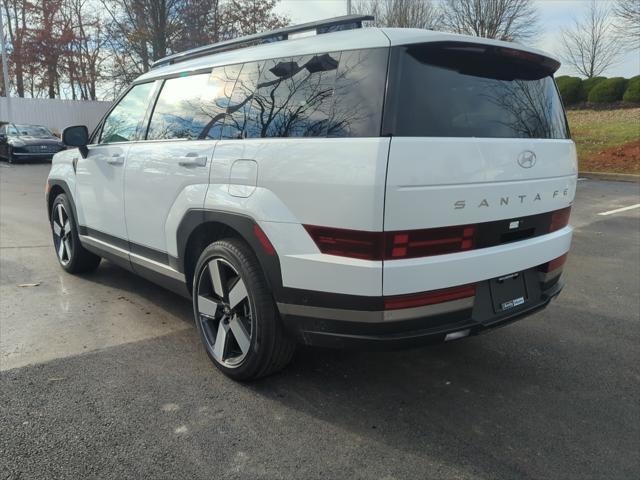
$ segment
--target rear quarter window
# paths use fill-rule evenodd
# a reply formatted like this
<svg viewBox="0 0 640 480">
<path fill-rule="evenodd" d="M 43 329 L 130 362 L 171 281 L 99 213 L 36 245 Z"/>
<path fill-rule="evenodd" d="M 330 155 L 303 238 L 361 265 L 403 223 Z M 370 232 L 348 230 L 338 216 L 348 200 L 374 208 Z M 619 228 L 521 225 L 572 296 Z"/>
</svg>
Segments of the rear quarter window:
<svg viewBox="0 0 640 480">
<path fill-rule="evenodd" d="M 562 105 L 552 76 L 557 65 L 547 58 L 510 49 L 462 43 L 432 43 L 393 48 L 390 72 L 390 92 L 385 110 L 384 133 L 399 136 L 436 137 L 534 138 L 563 139 L 568 137 L 568 130 Z"/>
<path fill-rule="evenodd" d="M 328 137 L 379 137 L 380 133 L 389 51 L 388 47 L 362 50 L 342 51 L 335 84 L 334 107 L 329 123 Z"/>
</svg>

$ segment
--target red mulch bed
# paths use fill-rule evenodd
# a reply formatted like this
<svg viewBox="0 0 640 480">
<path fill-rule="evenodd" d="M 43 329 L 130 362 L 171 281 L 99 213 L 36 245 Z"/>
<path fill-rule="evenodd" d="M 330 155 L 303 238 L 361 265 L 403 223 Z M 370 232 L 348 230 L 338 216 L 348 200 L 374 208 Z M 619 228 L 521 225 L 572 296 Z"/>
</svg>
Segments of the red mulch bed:
<svg viewBox="0 0 640 480">
<path fill-rule="evenodd" d="M 586 171 L 624 171 L 629 173 L 640 174 L 640 139 L 621 145 L 609 148 L 595 154 L 590 155 L 588 158 L 581 160 L 581 170 Z"/>
</svg>

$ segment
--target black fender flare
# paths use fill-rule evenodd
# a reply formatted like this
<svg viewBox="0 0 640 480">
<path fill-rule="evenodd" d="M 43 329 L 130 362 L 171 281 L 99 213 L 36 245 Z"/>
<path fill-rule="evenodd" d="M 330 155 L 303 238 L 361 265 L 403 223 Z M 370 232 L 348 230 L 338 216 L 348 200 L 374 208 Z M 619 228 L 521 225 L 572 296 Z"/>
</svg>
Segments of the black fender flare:
<svg viewBox="0 0 640 480">
<path fill-rule="evenodd" d="M 272 254 L 267 252 L 253 230 L 258 224 L 253 218 L 247 215 L 209 209 L 190 209 L 184 215 L 177 229 L 177 256 L 175 268 L 185 274 L 185 262 L 187 255 L 186 248 L 191 235 L 197 227 L 206 223 L 215 223 L 223 225 L 237 232 L 249 245 L 255 253 L 263 272 L 275 298 L 279 298 L 282 288 L 282 279 L 280 263 L 277 251 Z"/>
<path fill-rule="evenodd" d="M 51 215 L 50 202 L 55 199 L 50 197 L 53 187 L 60 187 L 66 195 L 69 201 L 71 208 L 75 224 L 80 228 L 78 220 L 74 198 L 71 194 L 71 191 L 67 184 L 64 180 L 56 179 L 47 180 L 48 184 L 47 192 L 45 198 L 47 213 L 50 222 L 51 220 Z"/>
</svg>

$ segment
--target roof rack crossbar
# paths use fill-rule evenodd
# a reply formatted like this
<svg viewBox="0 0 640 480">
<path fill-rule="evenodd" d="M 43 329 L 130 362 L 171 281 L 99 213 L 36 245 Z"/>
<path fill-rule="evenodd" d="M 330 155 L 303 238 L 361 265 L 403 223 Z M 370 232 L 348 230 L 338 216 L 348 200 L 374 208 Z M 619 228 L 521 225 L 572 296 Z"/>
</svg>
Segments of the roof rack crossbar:
<svg viewBox="0 0 640 480">
<path fill-rule="evenodd" d="M 363 21 L 375 20 L 372 15 L 347 15 L 296 25 L 290 26 L 275 30 L 241 37 L 189 50 L 164 57 L 154 62 L 151 68 L 155 68 L 172 64 L 207 55 L 259 44 L 287 40 L 293 34 L 315 30 L 316 34 L 320 34 L 343 30 L 361 28 Z"/>
</svg>

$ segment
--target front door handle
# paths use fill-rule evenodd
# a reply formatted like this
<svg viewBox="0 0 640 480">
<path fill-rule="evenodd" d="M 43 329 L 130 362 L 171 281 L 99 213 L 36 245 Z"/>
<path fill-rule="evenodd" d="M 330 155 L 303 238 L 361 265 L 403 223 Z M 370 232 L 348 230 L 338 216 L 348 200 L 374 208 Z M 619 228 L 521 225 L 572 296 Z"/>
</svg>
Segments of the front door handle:
<svg viewBox="0 0 640 480">
<path fill-rule="evenodd" d="M 178 157 L 178 161 L 180 166 L 189 167 L 193 167 L 198 166 L 202 167 L 206 166 L 207 162 L 207 156 L 200 156 L 195 153 L 190 153 L 182 157 Z"/>
<path fill-rule="evenodd" d="M 124 156 L 120 154 L 114 154 L 114 155 L 110 157 L 107 159 L 107 163 L 111 165 L 120 165 L 124 163 Z"/>
</svg>

